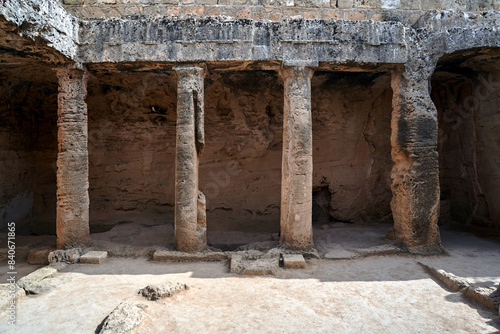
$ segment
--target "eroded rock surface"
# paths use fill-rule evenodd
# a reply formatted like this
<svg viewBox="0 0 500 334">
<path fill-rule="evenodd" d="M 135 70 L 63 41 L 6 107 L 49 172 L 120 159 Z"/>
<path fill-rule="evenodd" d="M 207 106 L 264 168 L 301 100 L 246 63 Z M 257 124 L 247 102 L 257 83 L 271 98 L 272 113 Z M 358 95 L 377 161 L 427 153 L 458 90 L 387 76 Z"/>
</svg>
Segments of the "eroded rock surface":
<svg viewBox="0 0 500 334">
<path fill-rule="evenodd" d="M 118 334 L 125 333 L 138 326 L 139 326 L 142 321 L 150 316 L 144 311 L 147 307 L 147 305 L 139 303 L 127 301 L 125 301 L 119 304 L 104 320 L 100 333 L 101 334 Z"/>
<path fill-rule="evenodd" d="M 177 282 L 175 283 L 169 282 L 165 282 L 165 283 L 149 285 L 139 291 L 139 294 L 146 298 L 146 299 L 155 301 L 165 297 L 171 297 L 176 294 L 180 292 L 185 290 L 189 290 L 189 285 Z"/>
</svg>

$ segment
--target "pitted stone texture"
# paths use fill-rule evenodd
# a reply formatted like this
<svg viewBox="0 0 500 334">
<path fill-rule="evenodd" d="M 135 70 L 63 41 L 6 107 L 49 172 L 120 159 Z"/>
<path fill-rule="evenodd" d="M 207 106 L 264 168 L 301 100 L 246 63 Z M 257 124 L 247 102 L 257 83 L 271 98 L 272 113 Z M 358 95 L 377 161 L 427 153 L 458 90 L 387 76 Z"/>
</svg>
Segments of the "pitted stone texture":
<svg viewBox="0 0 500 334">
<path fill-rule="evenodd" d="M 17 302 L 18 299 L 26 295 L 24 290 L 21 288 L 16 284 L 15 283 L 12 287 L 10 283 L 6 283 L 4 284 L 0 284 L 0 312 L 4 312 L 3 311 L 8 309 L 11 304 L 12 306 L 11 301 L 15 300 Z"/>
<path fill-rule="evenodd" d="M 272 249 L 265 254 L 259 251 L 254 250 L 237 252 L 231 255 L 230 272 L 245 275 L 276 275 L 279 267 L 279 249 Z"/>
<path fill-rule="evenodd" d="M 101 264 L 105 262 L 107 258 L 108 254 L 106 251 L 90 251 L 80 257 L 80 262 L 86 264 Z"/>
<path fill-rule="evenodd" d="M 280 244 L 286 248 L 298 250 L 307 250 L 313 248 L 312 231 L 312 130 L 311 103 L 311 79 L 315 70 L 309 67 L 284 67 L 281 72 L 284 82 L 284 121 L 282 170 L 281 213 L 281 220 L 280 224 L 281 234 Z"/>
<path fill-rule="evenodd" d="M 165 283 L 149 285 L 139 291 L 139 294 L 149 300 L 155 301 L 165 297 L 171 297 L 176 294 L 180 292 L 185 290 L 189 290 L 189 285 L 177 282 L 175 284 L 171 282 L 165 282 Z"/>
<path fill-rule="evenodd" d="M 152 259 L 154 261 L 162 262 L 169 261 L 219 261 L 226 260 L 228 257 L 226 253 L 222 252 L 217 252 L 207 251 L 195 253 L 187 253 L 175 251 L 158 250 L 154 252 Z"/>
<path fill-rule="evenodd" d="M 49 253 L 48 258 L 49 263 L 53 264 L 54 263 L 62 262 L 67 263 L 75 263 L 79 262 L 80 259 L 82 254 L 83 254 L 83 250 L 80 248 L 71 248 L 73 249 L 60 250 L 56 250 Z"/>
<path fill-rule="evenodd" d="M 206 215 L 203 211 L 206 206 L 205 197 L 198 189 L 198 178 L 199 158 L 204 146 L 204 82 L 205 70 L 203 66 L 185 65 L 174 66 L 178 79 L 177 106 L 176 145 L 175 204 L 175 245 L 177 250 L 184 252 L 197 252 L 206 248 Z"/>
<path fill-rule="evenodd" d="M 352 259 L 359 257 L 359 254 L 355 252 L 349 251 L 342 248 L 338 248 L 338 249 L 331 250 L 326 253 L 325 252 L 324 258 L 327 259 L 337 260 Z"/>
<path fill-rule="evenodd" d="M 62 63 L 67 61 L 65 57 L 72 59 L 76 57 L 78 52 L 78 20 L 69 14 L 58 1 L 41 0 L 10 0 L 0 2 L 0 17 L 14 24 L 19 27 L 16 33 L 34 40 L 43 41 L 43 43 L 58 51 L 52 54 L 54 62 L 58 63 Z"/>
<path fill-rule="evenodd" d="M 429 79 L 434 69 L 434 65 L 427 62 L 412 63 L 406 64 L 402 70 L 392 72 L 393 101 L 391 146 L 394 165 L 391 176 L 393 181 L 392 188 L 393 197 L 391 203 L 394 221 L 394 234 L 397 242 L 404 244 L 409 249 L 432 245 L 440 246 L 440 237 L 437 223 L 440 200 L 439 177 L 439 168 L 437 148 L 438 131 L 437 112 L 429 94 Z"/>
<path fill-rule="evenodd" d="M 25 290 L 27 294 L 37 294 L 51 290 L 56 288 L 63 284 L 73 280 L 73 277 L 69 274 L 58 276 L 56 274 L 58 270 L 53 267 L 48 266 L 39 269 L 20 279 L 17 283 L 19 287 Z"/>
<path fill-rule="evenodd" d="M 100 334 L 119 334 L 128 332 L 134 328 L 140 325 L 140 323 L 150 316 L 144 311 L 148 306 L 144 304 L 127 301 L 121 303 L 107 316 L 101 329 Z"/>
<path fill-rule="evenodd" d="M 178 20 L 167 20 L 163 18 L 148 19 L 140 17 L 135 20 L 125 20 L 91 21 L 83 22 L 80 29 L 80 53 L 82 62 L 93 63 L 112 61 L 125 62 L 142 60 L 147 61 L 197 62 L 206 61 L 279 61 L 286 65 L 317 65 L 319 61 L 340 62 L 354 61 L 364 63 L 402 63 L 406 61 L 405 28 L 400 22 L 337 21 L 294 19 L 274 23 L 243 19 L 228 20 L 217 18 Z M 127 52 L 121 52 L 126 45 Z M 133 37 L 128 33 L 134 31 Z"/>
<path fill-rule="evenodd" d="M 45 265 L 49 264 L 49 260 L 48 258 L 50 253 L 55 250 L 53 247 L 43 247 L 45 248 L 41 248 L 33 249 L 29 250 L 27 257 L 27 262 L 32 265 Z"/>
<path fill-rule="evenodd" d="M 303 255 L 299 254 L 283 254 L 283 264 L 285 268 L 294 269 L 305 268 L 306 264 Z"/>
<path fill-rule="evenodd" d="M 58 113 L 58 141 L 57 174 L 57 247 L 65 249 L 90 244 L 89 221 L 89 197 L 88 190 L 89 184 L 88 155 L 87 143 L 88 139 L 87 120 L 87 106 L 85 100 L 87 93 L 87 71 L 70 66 L 58 68 L 57 73 L 59 80 Z"/>
</svg>

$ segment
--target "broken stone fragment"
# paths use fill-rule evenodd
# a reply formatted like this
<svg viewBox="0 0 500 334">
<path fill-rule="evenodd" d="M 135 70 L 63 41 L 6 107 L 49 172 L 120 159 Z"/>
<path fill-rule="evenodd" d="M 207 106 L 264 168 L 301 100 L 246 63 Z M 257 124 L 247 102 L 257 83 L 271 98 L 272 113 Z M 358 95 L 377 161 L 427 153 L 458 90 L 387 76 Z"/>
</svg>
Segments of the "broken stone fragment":
<svg viewBox="0 0 500 334">
<path fill-rule="evenodd" d="M 19 287 L 25 290 L 27 294 L 39 294 L 43 292 L 51 290 L 60 286 L 74 279 L 70 274 L 66 274 L 61 276 L 55 276 L 58 270 L 53 267 L 48 266 L 39 269 L 20 279 L 17 283 Z"/>
<path fill-rule="evenodd" d="M 121 303 L 105 318 L 100 334 L 113 334 L 124 333 L 138 326 L 145 319 L 150 316 L 143 310 L 148 306 L 143 304 L 127 301 Z"/>
<path fill-rule="evenodd" d="M 149 285 L 139 291 L 139 294 L 145 297 L 146 299 L 154 301 L 164 297 L 171 297 L 176 294 L 180 292 L 185 290 L 189 290 L 189 285 L 185 284 L 177 282 L 178 283 L 165 282 L 165 283 Z"/>
<path fill-rule="evenodd" d="M 56 250 L 54 251 L 49 253 L 48 257 L 49 263 L 62 262 L 71 263 L 75 263 L 79 262 L 81 255 L 82 253 L 83 255 L 83 250 L 80 248 L 71 248 L 73 249 L 61 250 Z"/>
</svg>

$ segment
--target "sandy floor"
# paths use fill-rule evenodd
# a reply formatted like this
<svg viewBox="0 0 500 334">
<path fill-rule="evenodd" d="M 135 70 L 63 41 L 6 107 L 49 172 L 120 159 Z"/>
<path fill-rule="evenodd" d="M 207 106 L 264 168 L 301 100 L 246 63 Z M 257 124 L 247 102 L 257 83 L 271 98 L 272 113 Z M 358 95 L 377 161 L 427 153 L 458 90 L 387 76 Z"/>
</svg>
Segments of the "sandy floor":
<svg viewBox="0 0 500 334">
<path fill-rule="evenodd" d="M 150 317 L 131 333 L 396 333 L 499 333 L 500 319 L 497 314 L 464 298 L 461 294 L 452 292 L 432 279 L 416 262 L 421 261 L 488 286 L 500 283 L 500 244 L 453 231 L 442 231 L 443 242 L 451 255 L 441 257 L 381 256 L 352 260 L 308 260 L 306 269 L 296 270 L 280 269 L 276 277 L 245 277 L 228 273 L 228 263 L 153 263 L 144 258 L 132 259 L 112 258 L 104 265 L 70 265 L 61 275 L 70 275 L 74 280 L 54 290 L 38 296 L 29 296 L 18 300 L 17 327 L 8 326 L 6 312 L 0 313 L 0 333 L 93 333 L 105 317 L 123 300 L 137 300 L 149 306 L 146 310 Z M 147 285 L 166 281 L 177 281 L 189 284 L 191 289 L 173 297 L 152 302 L 136 295 L 137 290 Z"/>
</svg>

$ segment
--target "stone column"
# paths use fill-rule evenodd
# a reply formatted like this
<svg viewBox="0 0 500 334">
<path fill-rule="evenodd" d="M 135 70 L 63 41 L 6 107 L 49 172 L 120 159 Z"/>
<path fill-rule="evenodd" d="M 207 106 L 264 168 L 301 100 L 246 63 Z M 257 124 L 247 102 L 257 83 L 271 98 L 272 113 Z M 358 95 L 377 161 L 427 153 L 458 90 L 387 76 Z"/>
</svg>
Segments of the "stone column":
<svg viewBox="0 0 500 334">
<path fill-rule="evenodd" d="M 89 221 L 89 197 L 88 190 L 89 186 L 88 157 L 87 141 L 88 137 L 87 106 L 85 100 L 87 92 L 87 73 L 85 69 L 77 68 L 74 64 L 56 69 L 59 82 L 58 109 L 58 146 L 57 169 L 57 207 L 56 212 L 57 248 L 69 248 L 90 244 Z"/>
<path fill-rule="evenodd" d="M 175 204 L 175 246 L 177 250 L 185 252 L 195 252 L 203 250 L 206 246 L 205 198 L 198 188 L 198 174 L 199 158 L 204 146 L 204 82 L 205 70 L 204 66 L 194 65 L 180 65 L 174 66 L 178 79 L 177 106 L 176 147 Z"/>
<path fill-rule="evenodd" d="M 392 171 L 392 189 L 393 197 L 391 203 L 394 221 L 394 234 L 397 241 L 403 244 L 412 251 L 427 253 L 438 253 L 443 251 L 440 241 L 438 223 L 440 199 L 439 176 L 439 165 L 437 148 L 438 132 L 438 124 L 437 111 L 430 97 L 430 85 L 429 80 L 434 68 L 431 64 L 418 63 L 416 67 L 414 62 L 410 62 L 404 67 L 392 72 L 393 106 L 391 126 L 392 130 L 391 139 L 392 150 L 391 154 L 394 164 Z"/>
<path fill-rule="evenodd" d="M 281 209 L 280 228 L 281 232 L 280 243 L 285 248 L 297 250 L 309 250 L 313 248 L 312 219 L 312 128 L 311 105 L 311 79 L 314 72 L 314 68 L 303 66 L 288 66 L 281 69 L 280 74 L 284 82 L 284 110 L 282 168 L 281 201 Z"/>
</svg>

